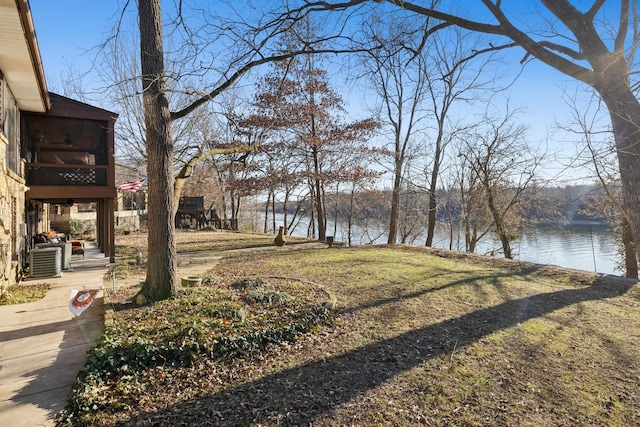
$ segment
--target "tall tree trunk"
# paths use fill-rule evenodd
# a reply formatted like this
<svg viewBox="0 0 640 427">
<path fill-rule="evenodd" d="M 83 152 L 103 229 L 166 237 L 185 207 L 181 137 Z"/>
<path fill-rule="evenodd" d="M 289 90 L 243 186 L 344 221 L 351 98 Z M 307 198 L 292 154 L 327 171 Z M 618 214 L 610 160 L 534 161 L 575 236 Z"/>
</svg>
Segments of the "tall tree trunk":
<svg viewBox="0 0 640 427">
<path fill-rule="evenodd" d="M 284 224 L 286 230 L 289 230 L 288 217 L 288 203 L 290 195 L 290 193 L 287 186 L 286 188 L 285 186 L 285 192 L 283 201 L 282 205 L 283 213 L 283 226 Z"/>
<path fill-rule="evenodd" d="M 429 191 L 429 199 L 428 222 L 427 236 L 425 246 L 430 247 L 433 245 L 433 240 L 435 232 L 437 204 L 435 189 L 434 185 L 437 181 L 437 175 L 432 174 L 432 180 Z"/>
<path fill-rule="evenodd" d="M 147 276 L 142 292 L 154 300 L 163 299 L 177 294 L 176 271 L 177 267 L 175 239 L 174 206 L 173 147 L 171 135 L 171 120 L 164 73 L 162 27 L 160 0 L 138 0 L 143 97 L 146 132 L 146 144 L 148 159 L 147 171 L 148 181 L 148 224 L 150 232 L 148 234 L 148 257 Z"/>
<path fill-rule="evenodd" d="M 447 206 L 447 209 L 448 219 L 450 239 L 449 244 L 449 250 L 453 250 L 454 230 L 454 221 L 452 213 L 451 204 L 451 195 L 449 194 Z"/>
<path fill-rule="evenodd" d="M 234 218 L 232 222 L 232 231 L 238 231 L 239 229 L 239 214 L 241 207 L 241 203 L 242 197 L 239 195 L 236 196 L 236 201 L 234 207 Z"/>
<path fill-rule="evenodd" d="M 625 78 L 619 77 L 617 83 L 601 86 L 595 86 L 608 108 L 611 119 L 622 186 L 624 210 L 629 213 L 628 217 L 629 221 L 631 240 L 635 243 L 640 242 L 640 104 L 626 82 Z M 610 83 L 615 79 L 611 77 L 605 81 Z"/>
<path fill-rule="evenodd" d="M 347 243 L 350 248 L 352 245 L 352 231 L 354 211 L 355 198 L 355 194 L 356 188 L 354 183 L 351 190 L 350 195 L 349 209 L 348 213 L 347 222 L 347 237 L 348 241 Z"/>
<path fill-rule="evenodd" d="M 313 147 L 313 157 L 315 177 L 314 178 L 316 211 L 317 215 L 318 233 L 318 241 L 326 241 L 326 217 L 324 207 L 323 194 L 320 176 L 321 171 L 318 157 L 319 155 L 317 148 Z"/>
<path fill-rule="evenodd" d="M 498 210 L 495 204 L 495 198 L 493 192 L 490 187 L 488 183 L 485 183 L 486 188 L 488 197 L 487 198 L 487 204 L 490 211 L 493 217 L 497 234 L 501 242 L 503 250 L 504 257 L 508 259 L 512 259 L 512 256 L 509 239 L 504 228 L 504 223 L 503 219 Z"/>
<path fill-rule="evenodd" d="M 308 183 L 310 190 L 310 202 L 311 206 L 310 213 L 310 219 L 307 232 L 307 237 L 314 238 L 316 237 L 316 222 L 315 218 L 316 212 L 316 206 L 315 187 L 311 178 Z"/>
<path fill-rule="evenodd" d="M 273 191 L 273 196 L 271 202 L 272 218 L 272 222 L 273 234 L 277 233 L 276 218 L 276 202 L 275 191 Z"/>
<path fill-rule="evenodd" d="M 333 235 L 335 239 L 337 236 L 337 227 L 339 216 L 339 208 L 338 204 L 339 186 L 336 186 L 336 195 L 334 203 L 334 208 L 333 227 L 333 231 L 332 235 Z"/>
<path fill-rule="evenodd" d="M 400 192 L 402 180 L 402 167 L 403 163 L 399 152 L 396 150 L 394 165 L 394 180 L 392 192 L 391 207 L 388 238 L 387 244 L 395 244 L 397 240 L 398 221 L 400 206 Z"/>
<path fill-rule="evenodd" d="M 623 215 L 622 226 L 622 239 L 624 247 L 625 273 L 625 277 L 629 278 L 638 279 L 638 267 L 636 249 L 631 234 L 631 229 L 626 215 Z"/>
<path fill-rule="evenodd" d="M 433 162 L 433 167 L 431 175 L 429 190 L 429 200 L 428 223 L 427 237 L 425 246 L 430 247 L 432 246 L 435 233 L 436 220 L 437 216 L 437 204 L 436 193 L 440 168 L 443 146 L 443 139 L 442 130 L 444 125 L 442 120 L 438 120 L 439 124 L 439 128 Z"/>
<path fill-rule="evenodd" d="M 272 196 L 272 192 L 273 191 L 269 190 L 267 200 L 265 204 L 265 210 L 264 214 L 265 214 L 264 220 L 263 233 L 268 233 L 269 212 L 270 210 L 271 203 L 270 202 Z"/>
</svg>

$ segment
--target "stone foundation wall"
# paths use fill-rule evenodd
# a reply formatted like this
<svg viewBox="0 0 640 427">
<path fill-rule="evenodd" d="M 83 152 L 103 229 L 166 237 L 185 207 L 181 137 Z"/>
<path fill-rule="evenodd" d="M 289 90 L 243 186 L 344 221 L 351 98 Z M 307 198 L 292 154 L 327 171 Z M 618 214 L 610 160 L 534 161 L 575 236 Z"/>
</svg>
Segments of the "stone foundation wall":
<svg viewBox="0 0 640 427">
<path fill-rule="evenodd" d="M 0 288 L 4 289 L 16 283 L 17 279 L 21 273 L 25 247 L 25 240 L 21 233 L 21 229 L 25 216 L 25 181 L 18 174 L 6 168 L 6 161 L 8 142 L 4 135 L 0 132 Z"/>
<path fill-rule="evenodd" d="M 140 219 L 143 211 L 115 211 L 115 231 L 121 231 L 125 232 L 138 231 L 140 228 Z"/>
</svg>

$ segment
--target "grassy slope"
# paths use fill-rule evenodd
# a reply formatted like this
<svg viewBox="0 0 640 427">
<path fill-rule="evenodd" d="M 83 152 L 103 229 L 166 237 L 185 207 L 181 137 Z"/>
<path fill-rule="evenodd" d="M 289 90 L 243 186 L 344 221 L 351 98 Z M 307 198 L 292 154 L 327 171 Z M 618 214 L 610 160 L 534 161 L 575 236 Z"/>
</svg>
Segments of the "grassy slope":
<svg viewBox="0 0 640 427">
<path fill-rule="evenodd" d="M 337 294 L 344 325 L 321 355 L 310 351 L 306 360 L 295 359 L 287 364 L 290 370 L 254 382 L 282 392 L 280 400 L 270 405 L 280 416 L 288 412 L 294 423 L 314 420 L 318 424 L 335 425 L 348 424 L 381 425 L 426 423 L 444 425 L 630 425 L 640 423 L 638 383 L 640 363 L 637 348 L 640 331 L 639 292 L 628 285 L 607 283 L 592 276 L 501 262 L 483 261 L 463 257 L 437 258 L 419 250 L 372 247 L 310 252 L 294 258 L 271 257 L 245 270 L 243 274 L 267 274 L 274 269 L 313 278 Z M 287 404 L 286 378 L 307 376 L 299 393 L 308 388 L 314 397 L 304 409 Z M 245 267 L 239 263 L 226 266 L 232 270 Z"/>
<path fill-rule="evenodd" d="M 222 276 L 290 277 L 327 288 L 338 298 L 338 318 L 334 325 L 302 341 L 252 359 L 202 363 L 197 366 L 162 372 L 165 389 L 150 388 L 137 408 L 124 407 L 120 419 L 149 420 L 159 424 L 190 425 L 196 419 L 200 425 L 446 425 L 640 425 L 640 357 L 637 346 L 640 335 L 640 290 L 627 282 L 578 273 L 465 256 L 437 256 L 428 251 L 401 247 L 359 247 L 287 252 L 277 250 L 254 258 L 235 254 L 209 273 Z"/>
</svg>

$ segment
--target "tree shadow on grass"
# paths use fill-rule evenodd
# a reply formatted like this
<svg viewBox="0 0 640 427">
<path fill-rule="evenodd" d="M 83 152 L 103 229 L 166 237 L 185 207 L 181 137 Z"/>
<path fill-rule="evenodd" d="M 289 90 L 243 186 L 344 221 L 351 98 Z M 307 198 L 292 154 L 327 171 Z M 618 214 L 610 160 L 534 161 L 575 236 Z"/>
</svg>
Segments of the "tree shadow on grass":
<svg viewBox="0 0 640 427">
<path fill-rule="evenodd" d="M 188 424 L 187 419 L 195 414 L 199 425 L 224 425 L 245 426 L 263 423 L 282 425 L 309 425 L 331 411 L 400 374 L 429 360 L 451 352 L 453 338 L 457 349 L 464 348 L 493 333 L 581 302 L 600 300 L 619 296 L 627 292 L 636 282 L 620 280 L 616 283 L 609 278 L 596 280 L 591 286 L 539 294 L 504 302 L 498 305 L 477 310 L 461 316 L 407 332 L 392 338 L 377 341 L 347 352 L 276 373 L 250 382 L 168 408 L 164 411 L 139 415 L 136 420 L 148 420 L 155 424 L 166 425 Z"/>
<path fill-rule="evenodd" d="M 540 267 L 532 266 L 521 270 L 517 272 L 508 271 L 491 275 L 480 275 L 467 277 L 431 287 L 426 287 L 420 290 L 412 292 L 400 294 L 400 295 L 376 300 L 371 302 L 343 308 L 337 311 L 338 314 L 342 315 L 351 313 L 365 309 L 377 307 L 405 300 L 422 297 L 427 294 L 464 285 L 471 285 L 475 288 L 477 292 L 481 292 L 481 286 L 476 282 L 483 282 L 488 280 L 490 284 L 506 298 L 506 293 L 502 291 L 504 287 L 500 279 L 508 277 L 519 276 L 525 279 L 531 274 L 540 270 Z M 429 281 L 441 276 L 446 277 L 445 273 L 429 276 Z"/>
</svg>

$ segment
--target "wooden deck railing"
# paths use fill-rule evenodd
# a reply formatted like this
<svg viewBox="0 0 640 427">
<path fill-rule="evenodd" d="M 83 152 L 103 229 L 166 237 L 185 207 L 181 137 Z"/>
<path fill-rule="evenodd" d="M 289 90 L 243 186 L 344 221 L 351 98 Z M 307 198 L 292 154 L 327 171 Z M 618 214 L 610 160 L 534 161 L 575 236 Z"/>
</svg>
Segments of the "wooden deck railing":
<svg viewBox="0 0 640 427">
<path fill-rule="evenodd" d="M 58 164 L 36 163 L 27 163 L 25 166 L 25 172 L 27 185 L 76 186 L 106 186 L 108 165 L 82 165 Z"/>
</svg>

